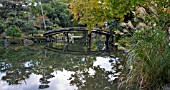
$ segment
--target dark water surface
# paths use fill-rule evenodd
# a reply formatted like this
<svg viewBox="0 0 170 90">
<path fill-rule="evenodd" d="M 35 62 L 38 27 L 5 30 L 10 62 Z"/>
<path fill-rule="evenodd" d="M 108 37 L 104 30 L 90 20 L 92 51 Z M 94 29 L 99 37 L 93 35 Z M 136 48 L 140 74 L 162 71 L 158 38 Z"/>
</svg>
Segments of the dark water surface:
<svg viewBox="0 0 170 90">
<path fill-rule="evenodd" d="M 74 44 L 69 44 L 65 45 L 62 43 L 53 43 L 45 45 L 34 45 L 30 46 L 18 45 L 9 45 L 8 47 L 0 46 L 0 90 L 37 90 L 41 89 L 48 90 L 116 90 L 117 83 L 117 79 L 120 72 L 119 72 L 122 67 L 119 63 L 119 58 L 116 58 L 114 55 L 115 52 L 111 52 L 103 49 L 105 47 L 104 44 L 100 44 L 100 46 L 93 44 L 92 46 L 93 48 L 89 51 L 84 44 L 76 42 L 76 45 L 74 41 Z"/>
</svg>

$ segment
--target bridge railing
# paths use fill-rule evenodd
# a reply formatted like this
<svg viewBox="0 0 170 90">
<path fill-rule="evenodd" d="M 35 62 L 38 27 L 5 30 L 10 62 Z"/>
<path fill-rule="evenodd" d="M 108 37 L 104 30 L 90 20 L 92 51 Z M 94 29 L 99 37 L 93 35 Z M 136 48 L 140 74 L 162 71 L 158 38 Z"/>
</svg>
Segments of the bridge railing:
<svg viewBox="0 0 170 90">
<path fill-rule="evenodd" d="M 69 27 L 65 28 L 61 28 L 47 31 L 44 33 L 44 36 L 47 36 L 57 34 L 63 32 L 71 32 L 78 31 L 76 32 L 81 31 L 85 31 L 86 32 L 89 30 L 85 27 Z M 94 28 L 90 31 L 93 33 L 97 33 L 111 36 L 112 34 L 112 33 L 98 28 Z"/>
</svg>

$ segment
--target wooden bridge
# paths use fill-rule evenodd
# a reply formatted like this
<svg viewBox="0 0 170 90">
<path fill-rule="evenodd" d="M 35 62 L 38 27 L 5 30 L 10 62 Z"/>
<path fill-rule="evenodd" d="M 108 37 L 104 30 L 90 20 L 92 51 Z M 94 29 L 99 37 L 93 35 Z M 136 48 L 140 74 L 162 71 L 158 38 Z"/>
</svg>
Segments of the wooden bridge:
<svg viewBox="0 0 170 90">
<path fill-rule="evenodd" d="M 79 32 L 81 31 L 82 33 L 82 31 L 87 32 L 88 32 L 88 29 L 85 27 L 68 27 L 66 28 L 61 28 L 48 31 L 44 33 L 44 36 L 48 36 L 60 33 L 65 32 L 67 33 L 72 32 L 76 32 L 74 31 Z M 105 35 L 110 36 L 114 35 L 109 32 L 98 28 L 93 28 L 91 31 L 91 33 L 96 33 Z"/>
<path fill-rule="evenodd" d="M 71 41 L 69 39 L 69 35 L 68 34 L 72 32 L 85 32 L 86 34 L 86 40 L 89 47 L 89 49 L 91 45 L 91 41 L 92 33 L 100 34 L 101 35 L 105 35 L 106 39 L 105 42 L 106 48 L 108 46 L 109 42 L 113 43 L 113 40 L 114 34 L 113 34 L 110 32 L 97 28 L 95 28 L 91 29 L 90 33 L 87 33 L 90 31 L 85 27 L 69 27 L 65 28 L 61 28 L 48 31 L 45 32 L 44 35 L 46 38 L 47 42 L 53 42 L 53 37 L 51 36 L 58 34 L 63 33 L 63 35 L 65 35 L 67 39 L 67 42 Z"/>
</svg>

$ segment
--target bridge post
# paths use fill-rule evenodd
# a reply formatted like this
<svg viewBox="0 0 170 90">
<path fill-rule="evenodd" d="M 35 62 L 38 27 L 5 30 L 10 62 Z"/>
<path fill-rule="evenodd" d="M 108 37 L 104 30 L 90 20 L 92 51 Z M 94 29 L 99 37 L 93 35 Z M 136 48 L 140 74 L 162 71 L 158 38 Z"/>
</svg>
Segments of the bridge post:
<svg viewBox="0 0 170 90">
<path fill-rule="evenodd" d="M 106 44 L 106 48 L 108 51 L 109 47 L 109 41 L 110 35 L 105 35 L 106 37 L 105 46 Z"/>
<path fill-rule="evenodd" d="M 114 36 L 113 35 L 109 36 L 111 37 L 111 39 L 110 43 L 112 44 L 114 40 Z"/>
<path fill-rule="evenodd" d="M 50 36 L 46 36 L 46 41 L 48 42 L 52 42 L 52 35 L 48 35 Z"/>
<path fill-rule="evenodd" d="M 87 31 L 86 35 L 87 47 L 88 51 L 91 51 L 91 32 L 89 35 Z"/>
<path fill-rule="evenodd" d="M 64 33 L 64 38 L 66 35 L 66 39 L 65 37 L 66 40 L 68 44 L 70 40 L 69 41 L 69 37 L 68 32 L 64 32 L 63 35 Z"/>
<path fill-rule="evenodd" d="M 68 32 L 66 34 L 67 39 L 67 43 L 69 43 L 70 42 Z"/>
<path fill-rule="evenodd" d="M 111 40 L 110 39 L 110 44 L 114 43 L 114 37 L 115 33 L 112 32 L 112 29 L 110 29 L 109 32 L 110 32 L 110 36 Z"/>
</svg>

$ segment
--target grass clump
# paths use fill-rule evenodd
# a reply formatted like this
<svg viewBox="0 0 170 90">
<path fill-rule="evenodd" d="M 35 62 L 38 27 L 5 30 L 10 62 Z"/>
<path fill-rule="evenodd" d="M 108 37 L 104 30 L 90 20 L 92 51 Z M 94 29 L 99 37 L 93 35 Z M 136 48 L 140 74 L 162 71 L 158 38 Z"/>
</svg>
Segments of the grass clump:
<svg viewBox="0 0 170 90">
<path fill-rule="evenodd" d="M 159 89 L 164 85 L 170 83 L 170 47 L 168 44 L 168 36 L 166 32 L 166 31 L 161 30 L 161 28 L 159 27 L 150 28 L 152 27 L 147 26 L 142 30 L 134 32 L 133 36 L 129 38 L 124 39 L 124 42 L 125 40 L 128 47 L 127 47 L 129 51 L 127 55 L 126 56 L 126 62 L 125 66 L 127 70 L 126 69 L 125 77 L 124 75 L 125 79 L 120 83 L 120 85 L 124 85 L 126 88 L 130 88 L 135 86 L 136 88 L 141 89 L 152 90 Z"/>
</svg>

